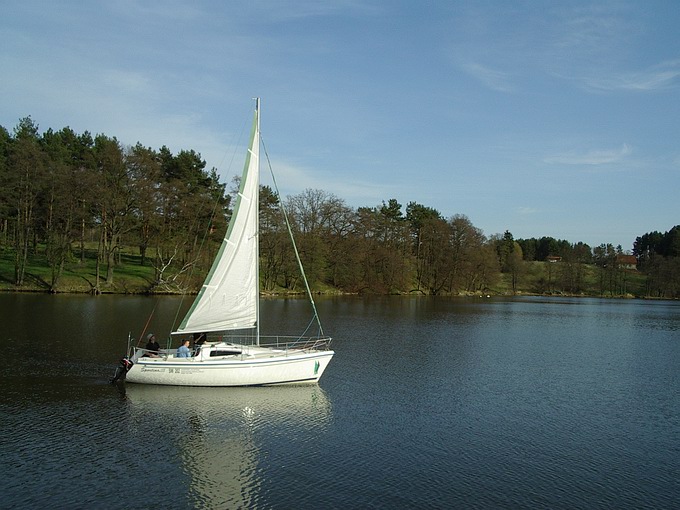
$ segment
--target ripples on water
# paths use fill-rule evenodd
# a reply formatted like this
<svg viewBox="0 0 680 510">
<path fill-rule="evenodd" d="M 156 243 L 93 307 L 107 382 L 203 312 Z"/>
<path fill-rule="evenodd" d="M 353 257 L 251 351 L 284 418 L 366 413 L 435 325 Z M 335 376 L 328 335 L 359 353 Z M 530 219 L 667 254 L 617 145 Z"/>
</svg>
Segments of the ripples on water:
<svg viewBox="0 0 680 510">
<path fill-rule="evenodd" d="M 480 300 L 349 298 L 323 300 L 318 304 L 327 331 L 334 333 L 336 354 L 319 386 L 227 389 L 111 385 L 107 382 L 124 347 L 128 327 L 120 317 L 144 323 L 156 302 L 142 298 L 83 298 L 0 295 L 0 310 L 9 359 L 2 371 L 0 459 L 6 476 L 0 508 L 664 508 L 680 508 L 680 337 L 680 308 L 677 303 L 529 298 Z M 265 314 L 299 317 L 303 302 L 282 300 L 265 302 Z M 166 315 L 175 314 L 175 301 L 168 297 Z"/>
</svg>

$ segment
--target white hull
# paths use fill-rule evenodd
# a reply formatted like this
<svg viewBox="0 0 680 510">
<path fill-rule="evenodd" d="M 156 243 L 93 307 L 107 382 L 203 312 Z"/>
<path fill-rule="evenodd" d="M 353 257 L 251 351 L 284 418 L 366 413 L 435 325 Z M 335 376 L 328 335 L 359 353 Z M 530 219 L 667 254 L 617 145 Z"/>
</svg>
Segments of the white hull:
<svg viewBox="0 0 680 510">
<path fill-rule="evenodd" d="M 177 358 L 170 354 L 157 358 L 139 357 L 126 375 L 126 381 L 132 383 L 181 386 L 204 386 L 213 387 L 306 384 L 318 382 L 335 352 L 330 350 L 283 350 L 253 347 L 244 347 L 244 354 L 226 356 L 215 359 L 198 357 L 184 358 Z"/>
</svg>

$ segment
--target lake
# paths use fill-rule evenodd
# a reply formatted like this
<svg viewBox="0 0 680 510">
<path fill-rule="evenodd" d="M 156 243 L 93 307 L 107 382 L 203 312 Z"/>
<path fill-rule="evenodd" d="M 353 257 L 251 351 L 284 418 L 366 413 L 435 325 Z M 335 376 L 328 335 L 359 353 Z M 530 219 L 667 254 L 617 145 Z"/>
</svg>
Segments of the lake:
<svg viewBox="0 0 680 510">
<path fill-rule="evenodd" d="M 0 294 L 0 314 L 5 357 L 2 373 L 0 463 L 5 476 L 0 508 L 159 508 L 168 509 L 201 508 L 481 508 L 609 509 L 680 508 L 680 302 L 552 298 L 505 298 L 353 297 L 321 298 L 316 302 L 326 333 L 334 337 L 335 356 L 318 385 L 268 388 L 181 388 L 109 384 L 129 337 L 153 330 L 159 339 L 166 337 L 179 310 L 189 307 L 177 297 L 83 296 Z M 304 299 L 268 299 L 262 305 L 263 334 L 308 324 L 310 318 Z"/>
</svg>

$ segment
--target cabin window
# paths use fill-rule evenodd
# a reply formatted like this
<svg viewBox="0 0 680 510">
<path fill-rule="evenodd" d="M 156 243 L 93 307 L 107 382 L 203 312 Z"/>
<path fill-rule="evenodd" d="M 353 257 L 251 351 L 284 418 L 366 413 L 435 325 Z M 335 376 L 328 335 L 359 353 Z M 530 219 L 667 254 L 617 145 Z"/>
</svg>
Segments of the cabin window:
<svg viewBox="0 0 680 510">
<path fill-rule="evenodd" d="M 214 350 L 210 352 L 210 357 L 225 356 L 241 354 L 241 351 L 231 350 Z"/>
</svg>

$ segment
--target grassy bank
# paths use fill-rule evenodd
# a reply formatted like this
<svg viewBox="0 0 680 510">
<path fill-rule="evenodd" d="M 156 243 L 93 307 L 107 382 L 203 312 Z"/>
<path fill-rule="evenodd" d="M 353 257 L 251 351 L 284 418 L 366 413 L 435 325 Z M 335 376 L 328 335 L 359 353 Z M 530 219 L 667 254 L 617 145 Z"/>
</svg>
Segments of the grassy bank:
<svg viewBox="0 0 680 510">
<path fill-rule="evenodd" d="M 633 270 L 618 270 L 615 275 L 605 273 L 597 266 L 583 265 L 579 291 L 564 291 L 564 268 L 557 263 L 537 262 L 527 262 L 517 277 L 515 292 L 513 290 L 511 274 L 501 274 L 496 284 L 483 292 L 492 295 L 569 295 L 615 297 L 641 297 L 645 295 L 645 275 Z M 101 293 L 135 294 L 179 292 L 179 288 L 174 289 L 165 287 L 160 289 L 154 286 L 155 272 L 149 262 L 142 266 L 140 255 L 130 252 L 120 254 L 120 264 L 115 265 L 112 282 L 106 282 L 106 265 L 101 264 L 98 288 Z M 44 255 L 40 253 L 30 256 L 27 262 L 24 284 L 20 286 L 14 285 L 14 253 L 9 250 L 0 251 L 0 291 L 50 292 L 52 275 L 49 265 Z M 96 251 L 92 249 L 87 251 L 84 261 L 72 259 L 65 266 L 56 288 L 56 292 L 71 293 L 91 293 L 97 286 Z M 326 294 L 338 294 L 338 289 L 315 286 L 314 291 Z M 203 276 L 195 275 L 189 288 L 197 291 Z M 282 289 L 272 294 L 289 293 Z"/>
<path fill-rule="evenodd" d="M 620 269 L 613 273 L 608 273 L 595 265 L 582 265 L 582 274 L 578 291 L 565 291 L 565 283 L 564 268 L 561 263 L 537 262 L 526 262 L 522 272 L 518 277 L 516 294 L 541 295 L 568 295 L 602 297 L 643 297 L 646 293 L 646 276 L 635 270 L 626 270 Z M 498 294 L 513 295 L 512 278 L 511 274 L 502 274 L 499 283 L 491 291 Z"/>
<path fill-rule="evenodd" d="M 141 257 L 133 254 L 121 254 L 121 264 L 115 266 L 112 282 L 105 282 L 106 266 L 101 264 L 99 282 L 97 282 L 96 257 L 93 252 L 88 252 L 84 260 L 71 260 L 65 264 L 63 272 L 57 283 L 56 292 L 73 293 L 90 293 L 99 284 L 99 290 L 103 293 L 126 293 L 137 294 L 150 292 L 153 287 L 155 269 L 149 265 L 141 265 Z M 22 286 L 14 285 L 15 275 L 14 253 L 6 250 L 0 253 L 0 291 L 18 291 L 47 292 L 51 290 L 52 272 L 44 255 L 40 254 L 31 255 L 27 261 L 24 282 Z"/>
</svg>

